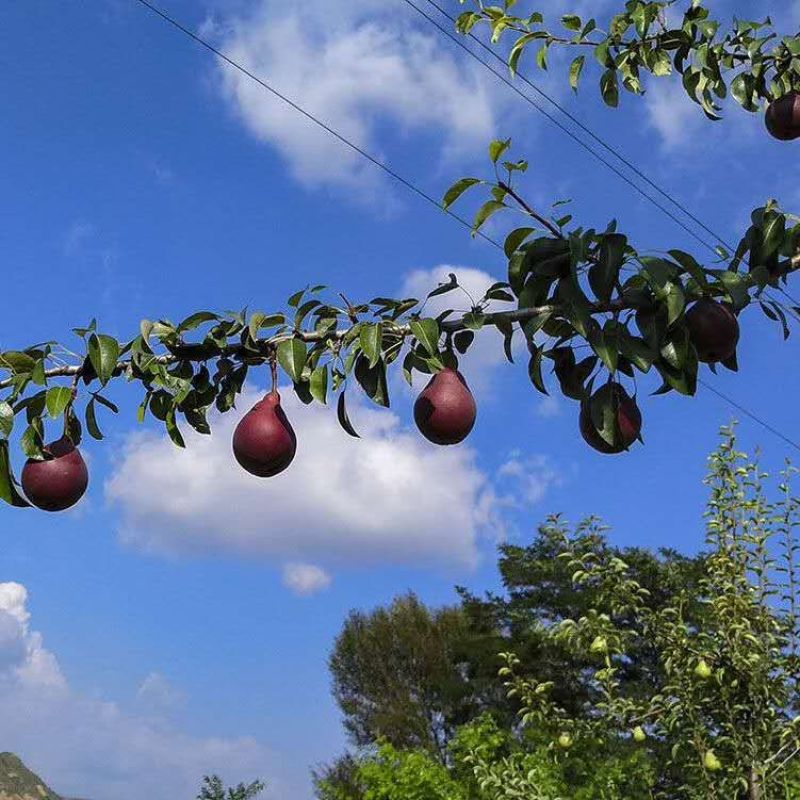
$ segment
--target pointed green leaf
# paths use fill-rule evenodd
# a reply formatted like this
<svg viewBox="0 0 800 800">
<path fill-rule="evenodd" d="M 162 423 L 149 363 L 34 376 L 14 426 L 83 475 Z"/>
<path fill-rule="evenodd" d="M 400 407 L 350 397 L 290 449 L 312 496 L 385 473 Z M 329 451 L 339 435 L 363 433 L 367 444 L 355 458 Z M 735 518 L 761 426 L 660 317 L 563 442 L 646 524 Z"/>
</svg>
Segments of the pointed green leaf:
<svg viewBox="0 0 800 800">
<path fill-rule="evenodd" d="M 360 438 L 359 434 L 354 429 L 350 421 L 346 408 L 345 392 L 343 390 L 339 396 L 337 406 L 337 417 L 340 424 L 347 434 L 355 438 Z"/>
<path fill-rule="evenodd" d="M 88 352 L 90 363 L 102 385 L 106 385 L 113 375 L 119 358 L 120 346 L 116 339 L 102 334 L 92 334 L 88 343 Z"/>
<path fill-rule="evenodd" d="M 72 399 L 72 391 L 69 387 L 60 386 L 47 389 L 46 400 L 46 408 L 50 417 L 54 419 L 61 417 Z"/>
<path fill-rule="evenodd" d="M 307 358 L 307 352 L 306 345 L 298 339 L 293 338 L 279 343 L 277 347 L 277 355 L 279 363 L 289 376 L 293 382 L 297 382 L 301 380 L 303 371 L 305 367 Z"/>
</svg>

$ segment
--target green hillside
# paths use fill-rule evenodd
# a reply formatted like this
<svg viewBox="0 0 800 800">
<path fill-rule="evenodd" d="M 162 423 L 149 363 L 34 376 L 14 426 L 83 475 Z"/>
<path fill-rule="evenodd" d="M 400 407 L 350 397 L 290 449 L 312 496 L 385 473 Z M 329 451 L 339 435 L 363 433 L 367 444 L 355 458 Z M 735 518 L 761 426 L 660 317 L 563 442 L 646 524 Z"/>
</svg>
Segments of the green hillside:
<svg viewBox="0 0 800 800">
<path fill-rule="evenodd" d="M 17 756 L 11 753 L 0 753 L 0 800 L 62 800 L 62 798 L 54 792 L 35 774 L 28 769 Z"/>
</svg>

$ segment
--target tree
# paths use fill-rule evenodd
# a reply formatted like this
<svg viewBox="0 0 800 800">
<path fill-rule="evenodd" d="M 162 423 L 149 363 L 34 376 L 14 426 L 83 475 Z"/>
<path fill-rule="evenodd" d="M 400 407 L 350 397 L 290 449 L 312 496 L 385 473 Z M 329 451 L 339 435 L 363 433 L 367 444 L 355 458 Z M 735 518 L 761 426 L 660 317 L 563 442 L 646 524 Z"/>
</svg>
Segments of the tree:
<svg viewBox="0 0 800 800">
<path fill-rule="evenodd" d="M 381 739 L 396 747 L 427 750 L 442 762 L 446 759 L 447 745 L 456 725 L 467 721 L 476 712 L 472 688 L 465 677 L 461 659 L 465 657 L 463 646 L 467 633 L 467 620 L 458 608 L 429 609 L 412 594 L 395 599 L 388 608 L 379 608 L 368 614 L 358 611 L 351 612 L 336 640 L 329 662 L 333 683 L 333 694 L 345 716 L 344 725 L 356 746 L 365 746 Z"/>
<path fill-rule="evenodd" d="M 652 571 L 626 562 L 609 547 L 599 546 L 593 521 L 545 539 L 553 557 L 569 575 L 576 597 L 567 597 L 559 580 L 553 584 L 562 613 L 549 619 L 538 612 L 540 600 L 517 610 L 517 622 L 551 643 L 554 652 L 567 651 L 580 666 L 580 703 L 562 704 L 565 686 L 573 692 L 575 675 L 507 651 L 501 655 L 500 681 L 518 709 L 510 723 L 486 713 L 459 727 L 449 743 L 446 775 L 423 749 L 398 752 L 379 742 L 354 763 L 352 797 L 380 800 L 427 795 L 422 790 L 435 775 L 440 797 L 479 800 L 596 800 L 789 800 L 800 796 L 800 743 L 797 578 L 797 531 L 800 527 L 800 500 L 792 493 L 791 480 L 797 472 L 787 465 L 772 496 L 762 467 L 737 450 L 733 429 L 723 429 L 722 444 L 709 460 L 709 499 L 706 516 L 708 554 L 692 564 L 690 582 L 648 590 L 638 573 L 652 577 Z M 629 682 L 631 663 L 645 656 L 651 673 L 646 680 Z M 408 764 L 422 764 L 416 785 Z M 544 566 L 534 562 L 533 574 L 540 574 Z"/>
<path fill-rule="evenodd" d="M 122 342 L 99 330 L 96 321 L 76 330 L 78 347 L 50 342 L 0 353 L 0 498 L 15 506 L 35 505 L 52 510 L 77 502 L 86 487 L 88 472 L 77 450 L 83 423 L 91 436 L 101 440 L 97 409 L 117 410 L 106 391 L 116 377 L 141 386 L 140 422 L 150 412 L 178 446 L 185 446 L 178 420 L 203 434 L 209 434 L 208 410 L 231 410 L 251 369 L 270 365 L 274 390 L 280 367 L 303 402 L 326 402 L 330 391 L 338 394 L 337 417 L 347 433 L 358 436 L 346 410 L 344 388 L 354 380 L 378 406 L 390 405 L 386 368 L 399 362 L 407 379 L 453 370 L 485 326 L 502 331 L 509 360 L 513 336 L 524 336 L 531 354 L 528 371 L 536 390 L 548 392 L 544 365 L 551 365 L 561 392 L 580 403 L 580 429 L 587 443 L 604 453 L 620 453 L 640 439 L 642 420 L 636 400 L 636 377 L 651 373 L 661 379 L 657 392 L 695 393 L 700 362 L 737 369 L 738 315 L 756 305 L 789 336 L 788 317 L 800 318 L 800 311 L 773 296 L 800 266 L 800 223 L 772 199 L 754 210 L 751 223 L 733 254 L 720 246 L 712 263 L 673 247 L 665 254 L 638 250 L 613 221 L 603 228 L 576 224 L 561 209 L 545 214 L 529 204 L 519 183 L 529 164 L 509 158 L 509 140 L 490 143 L 491 175 L 461 179 L 446 192 L 442 205 L 448 210 L 467 190 L 483 185 L 490 194 L 476 212 L 473 233 L 482 234 L 486 221 L 501 211 L 521 212 L 525 224 L 510 231 L 503 246 L 509 263 L 507 282 L 495 284 L 464 314 L 447 311 L 434 318 L 424 316 L 425 303 L 416 298 L 379 298 L 355 304 L 316 285 L 296 292 L 280 310 L 232 313 L 196 312 L 180 322 L 143 320 L 137 334 Z M 620 85 L 640 93 L 642 71 L 660 77 L 677 70 L 690 97 L 715 117 L 714 98 L 726 93 L 726 70 L 736 67 L 730 91 L 744 107 L 754 111 L 759 101 L 790 101 L 787 124 L 794 125 L 794 91 L 800 78 L 800 37 L 764 37 L 766 23 L 738 22 L 723 37 L 702 2 L 693 1 L 680 26 L 670 28 L 665 15 L 674 3 L 630 0 L 601 33 L 596 22 L 568 14 L 561 21 L 566 37 L 546 30 L 543 15 L 511 16 L 514 1 L 506 0 L 502 7 L 481 4 L 461 17 L 458 27 L 467 33 L 480 23 L 490 23 L 495 41 L 510 30 L 520 34 L 509 55 L 513 68 L 532 43 L 540 43 L 539 66 L 551 47 L 593 48 L 603 68 L 601 87 L 605 100 L 614 106 Z M 271 430 L 282 439 L 280 469 L 286 468 L 294 453 L 294 435 L 282 411 L 269 417 Z M 12 441 L 28 459 L 27 499 L 21 492 L 12 467 Z M 66 458 L 73 479 L 53 499 L 53 475 L 65 472 L 46 464 Z M 64 425 L 60 442 L 48 444 L 47 420 Z M 430 294 L 459 291 L 457 275 Z M 584 64 L 578 57 L 569 73 L 576 86 Z M 427 414 L 437 412 L 429 396 Z"/>
<path fill-rule="evenodd" d="M 222 781 L 217 775 L 205 777 L 199 794 L 196 800 L 252 800 L 261 794 L 265 789 L 267 785 L 259 781 L 255 781 L 248 785 L 241 783 L 234 788 L 229 788 L 226 790 Z"/>
</svg>

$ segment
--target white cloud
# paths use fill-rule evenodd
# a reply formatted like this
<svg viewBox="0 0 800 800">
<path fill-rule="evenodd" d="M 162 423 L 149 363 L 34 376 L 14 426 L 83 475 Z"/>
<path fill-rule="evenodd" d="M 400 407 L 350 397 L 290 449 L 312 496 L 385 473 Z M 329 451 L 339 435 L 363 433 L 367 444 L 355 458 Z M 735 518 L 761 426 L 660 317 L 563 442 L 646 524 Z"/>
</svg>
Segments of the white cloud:
<svg viewBox="0 0 800 800">
<path fill-rule="evenodd" d="M 176 689 L 164 675 L 157 671 L 153 671 L 147 675 L 137 691 L 137 699 L 145 710 L 156 713 L 162 713 L 182 704 L 186 698 L 180 690 Z"/>
<path fill-rule="evenodd" d="M 443 155 L 448 157 L 481 149 L 495 135 L 496 93 L 492 77 L 477 65 L 455 57 L 437 32 L 413 27 L 414 17 L 402 8 L 391 8 L 376 0 L 358 0 L 332 8 L 327 0 L 309 0 L 297 11 L 276 0 L 260 0 L 251 15 L 234 19 L 227 31 L 217 37 L 223 52 L 271 84 L 357 144 L 380 156 L 379 138 L 434 132 L 443 142 Z M 305 184 L 374 187 L 381 176 L 377 169 L 237 70 L 221 62 L 219 66 L 224 95 L 252 136 L 276 148 L 287 160 L 294 175 Z M 219 32 L 218 25 L 206 27 Z"/>
<path fill-rule="evenodd" d="M 310 596 L 325 590 L 330 586 L 332 580 L 330 575 L 320 567 L 311 564 L 301 563 L 291 563 L 284 566 L 283 573 L 283 584 L 298 596 Z"/>
<path fill-rule="evenodd" d="M 512 502 L 516 497 L 523 503 L 532 505 L 540 502 L 544 497 L 551 486 L 556 485 L 560 482 L 560 475 L 551 465 L 547 457 L 541 455 L 527 456 L 518 451 L 511 454 L 509 458 L 498 470 L 498 487 L 505 489 L 506 495 Z"/>
<path fill-rule="evenodd" d="M 44 648 L 41 635 L 30 630 L 26 588 L 16 583 L 0 583 L 0 728 L 2 748 L 15 752 L 61 794 L 116 800 L 170 800 L 194 797 L 203 775 L 215 771 L 236 780 L 265 774 L 274 769 L 275 757 L 253 738 L 228 739 L 190 735 L 172 728 L 167 721 L 126 713 L 119 705 L 78 694 L 69 687 L 54 655 Z M 146 694 L 165 689 L 166 684 L 153 676 L 142 685 Z"/>
<path fill-rule="evenodd" d="M 674 150 L 696 141 L 699 131 L 709 124 L 699 107 L 688 98 L 680 80 L 667 79 L 650 81 L 645 98 L 645 103 L 650 124 L 657 132 L 661 138 L 663 146 L 668 150 Z"/>
<path fill-rule="evenodd" d="M 236 423 L 259 397 L 250 389 L 240 398 L 238 410 L 214 419 L 212 436 L 201 436 L 187 430 L 187 450 L 176 449 L 163 435 L 135 434 L 129 437 L 106 488 L 107 498 L 118 505 L 122 514 L 121 538 L 129 544 L 154 553 L 181 554 L 217 551 L 289 562 L 338 563 L 432 563 L 467 566 L 476 563 L 478 535 L 492 522 L 494 492 L 487 477 L 476 467 L 474 452 L 469 447 L 439 448 L 426 442 L 416 433 L 403 428 L 397 415 L 367 406 L 354 396 L 349 413 L 363 438 L 355 441 L 340 429 L 333 409 L 316 405 L 304 407 L 289 389 L 282 391 L 283 405 L 298 435 L 298 455 L 288 471 L 267 481 L 245 474 L 232 458 L 230 442 Z"/>
<path fill-rule="evenodd" d="M 558 416 L 561 412 L 561 403 L 555 395 L 550 395 L 541 399 L 537 405 L 535 411 L 537 415 L 545 419 L 549 419 Z"/>
</svg>

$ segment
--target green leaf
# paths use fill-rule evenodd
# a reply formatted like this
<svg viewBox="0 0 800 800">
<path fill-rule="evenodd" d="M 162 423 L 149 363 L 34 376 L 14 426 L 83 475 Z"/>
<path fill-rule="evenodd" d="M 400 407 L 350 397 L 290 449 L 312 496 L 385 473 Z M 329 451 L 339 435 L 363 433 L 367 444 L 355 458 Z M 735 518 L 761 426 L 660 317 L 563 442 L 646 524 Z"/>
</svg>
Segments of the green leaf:
<svg viewBox="0 0 800 800">
<path fill-rule="evenodd" d="M 58 386 L 60 387 L 53 387 L 47 390 L 46 399 L 46 408 L 50 417 L 54 419 L 61 417 L 72 399 L 72 390 L 68 387 Z"/>
<path fill-rule="evenodd" d="M 285 318 L 283 314 L 277 314 L 267 315 L 262 312 L 256 312 L 251 317 L 248 324 L 248 328 L 252 341 L 258 340 L 260 331 L 265 328 L 277 327 L 285 324 Z"/>
<path fill-rule="evenodd" d="M 16 374 L 21 374 L 30 373 L 34 368 L 36 363 L 36 359 L 26 353 L 15 351 L 7 351 L 0 354 L 0 369 L 7 369 Z"/>
<path fill-rule="evenodd" d="M 0 440 L 0 500 L 14 507 L 30 507 L 28 502 L 23 498 L 17 487 L 17 484 L 12 471 L 10 462 L 8 441 L 4 440 Z"/>
<path fill-rule="evenodd" d="M 518 250 L 520 246 L 536 229 L 531 227 L 522 227 L 514 230 L 505 238 L 504 249 L 506 257 L 510 259 L 514 253 Z"/>
<path fill-rule="evenodd" d="M 201 311 L 193 314 L 188 317 L 179 324 L 176 331 L 179 333 L 187 332 L 195 329 L 205 322 L 213 321 L 217 321 L 221 318 L 217 314 L 206 311 Z"/>
<path fill-rule="evenodd" d="M 370 368 L 374 367 L 381 358 L 382 348 L 382 324 L 378 323 L 372 324 L 364 323 L 361 328 L 359 334 L 359 340 L 362 351 L 369 361 Z"/>
<path fill-rule="evenodd" d="M 463 355 L 467 352 L 475 337 L 475 333 L 469 329 L 455 334 L 453 341 L 457 351 Z"/>
<path fill-rule="evenodd" d="M 456 275 L 453 273 L 448 274 L 448 281 L 439 285 L 426 296 L 429 298 L 442 295 L 459 288 L 459 286 Z"/>
<path fill-rule="evenodd" d="M 113 375 L 119 358 L 120 346 L 116 339 L 102 334 L 92 334 L 88 343 L 88 353 L 90 362 L 101 384 L 106 385 Z"/>
<path fill-rule="evenodd" d="M 429 318 L 410 321 L 411 332 L 425 349 L 430 356 L 438 356 L 439 352 L 438 343 L 440 335 L 439 325 L 435 319 Z"/>
<path fill-rule="evenodd" d="M 669 255 L 684 268 L 689 275 L 703 288 L 709 286 L 705 272 L 702 267 L 692 255 L 680 250 L 673 249 L 669 251 Z"/>
<path fill-rule="evenodd" d="M 307 352 L 306 345 L 298 339 L 292 338 L 279 343 L 277 347 L 277 355 L 279 363 L 289 376 L 293 382 L 300 382 L 307 359 Z"/>
<path fill-rule="evenodd" d="M 569 73 L 569 81 L 572 89 L 577 92 L 581 75 L 585 65 L 585 56 L 581 55 L 574 59 L 571 65 Z"/>
<path fill-rule="evenodd" d="M 364 356 L 360 355 L 356 360 L 354 372 L 356 379 L 370 399 L 378 405 L 386 408 L 390 407 L 390 403 L 384 362 L 380 361 L 372 368 Z"/>
<path fill-rule="evenodd" d="M 508 149 L 511 144 L 511 139 L 504 140 L 493 140 L 489 146 L 489 156 L 492 163 L 496 163 Z"/>
<path fill-rule="evenodd" d="M 506 208 L 505 203 L 497 200 L 490 200 L 482 205 L 476 214 L 473 223 L 473 233 L 477 233 L 490 217 L 502 209 Z"/>
<path fill-rule="evenodd" d="M 562 16 L 561 21 L 562 25 L 568 30 L 573 31 L 580 31 L 583 25 L 581 18 L 579 16 L 570 14 Z"/>
<path fill-rule="evenodd" d="M 608 328 L 601 329 L 598 327 L 592 329 L 589 340 L 591 347 L 612 375 L 617 369 L 619 351 L 616 331 Z"/>
<path fill-rule="evenodd" d="M 627 245 L 627 237 L 621 234 L 613 233 L 603 235 L 600 245 L 597 262 L 592 265 L 588 274 L 589 282 L 593 292 L 603 302 L 609 302 L 615 287 L 619 281 L 620 271 L 624 263 Z"/>
<path fill-rule="evenodd" d="M 173 444 L 180 448 L 185 448 L 185 442 L 177 424 L 175 409 L 171 408 L 167 414 L 165 422 L 168 434 Z"/>
<path fill-rule="evenodd" d="M 607 105 L 614 108 L 618 107 L 619 101 L 619 95 L 618 80 L 616 70 L 612 69 L 608 69 L 602 74 L 600 86 L 602 98 Z"/>
<path fill-rule="evenodd" d="M 537 346 L 530 343 L 528 344 L 532 351 L 532 356 L 529 362 L 529 366 L 528 371 L 530 380 L 538 391 L 545 395 L 549 394 L 544 382 L 542 372 L 543 348 Z"/>
<path fill-rule="evenodd" d="M 347 434 L 355 438 L 360 438 L 359 434 L 354 429 L 350 421 L 346 408 L 345 392 L 343 390 L 339 395 L 337 406 L 337 417 L 340 424 Z"/>
<path fill-rule="evenodd" d="M 478 178 L 463 178 L 452 185 L 447 191 L 444 196 L 442 205 L 444 209 L 448 209 L 454 202 L 460 198 L 462 194 L 470 188 L 484 182 Z"/>
<path fill-rule="evenodd" d="M 327 400 L 328 376 L 328 369 L 327 365 L 320 365 L 312 371 L 310 378 L 310 392 L 313 398 L 318 402 L 325 404 Z"/>
<path fill-rule="evenodd" d="M 99 441 L 104 438 L 97 422 L 95 408 L 95 401 L 93 397 L 86 406 L 85 415 L 86 424 L 90 435 L 95 439 Z"/>
</svg>

